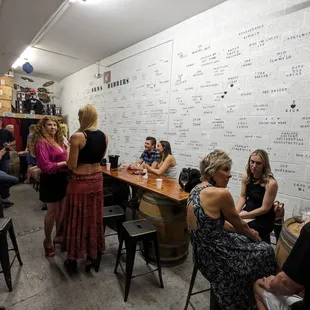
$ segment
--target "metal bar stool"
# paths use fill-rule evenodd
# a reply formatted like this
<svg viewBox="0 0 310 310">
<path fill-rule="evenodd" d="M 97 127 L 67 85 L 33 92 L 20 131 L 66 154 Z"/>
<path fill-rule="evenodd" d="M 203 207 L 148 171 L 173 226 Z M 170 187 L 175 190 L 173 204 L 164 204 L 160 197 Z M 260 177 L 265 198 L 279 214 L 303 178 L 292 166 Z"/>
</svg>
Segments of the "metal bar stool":
<svg viewBox="0 0 310 310">
<path fill-rule="evenodd" d="M 114 227 L 115 224 L 116 233 L 111 233 L 113 234 L 106 235 L 106 237 L 112 236 L 117 234 L 119 239 L 120 239 L 120 235 L 121 227 L 122 224 L 125 220 L 125 214 L 124 209 L 117 205 L 111 205 L 113 206 L 108 206 L 103 208 L 103 216 L 104 232 L 105 230 L 107 225 Z"/>
<path fill-rule="evenodd" d="M 113 193 L 106 189 L 103 190 L 104 203 L 104 207 L 110 206 L 114 205 L 114 197 Z"/>
<path fill-rule="evenodd" d="M 12 291 L 12 287 L 11 272 L 10 270 L 13 263 L 14 263 L 16 256 L 18 260 L 21 267 L 23 264 L 20 255 L 13 226 L 12 219 L 10 218 L 0 218 L 0 259 L 1 265 L 3 270 L 0 273 L 4 273 L 6 283 L 8 288 L 10 292 Z M 7 233 L 8 231 L 13 245 L 13 249 L 9 249 L 8 246 L 7 237 Z M 15 255 L 11 263 L 10 264 L 9 251 L 11 251 L 13 250 L 15 251 Z"/>
<path fill-rule="evenodd" d="M 116 272 L 119 264 L 126 278 L 125 285 L 125 293 L 124 300 L 126 303 L 128 296 L 129 292 L 131 283 L 131 279 L 140 276 L 148 274 L 153 272 L 158 271 L 160 286 L 162 288 L 164 287 L 162 277 L 157 236 L 157 230 L 150 221 L 144 219 L 140 220 L 137 220 L 125 222 L 122 225 L 122 230 L 114 273 L 118 273 Z M 157 268 L 146 273 L 132 276 L 134 264 L 137 243 L 140 241 L 144 242 L 143 243 L 144 249 L 144 255 L 147 265 L 150 261 L 149 252 L 150 245 L 150 241 L 154 242 L 156 256 Z M 122 254 L 122 245 L 125 240 L 126 254 L 126 270 L 125 273 L 123 267 L 120 262 L 120 258 Z"/>
<path fill-rule="evenodd" d="M 188 306 L 191 296 L 201 293 L 205 292 L 210 291 L 210 310 L 221 310 L 214 296 L 213 290 L 211 288 L 198 291 L 193 293 L 192 291 L 195 283 L 196 275 L 197 277 L 198 268 L 195 263 L 194 266 L 190 284 L 188 293 L 185 305 L 184 310 L 187 310 Z"/>
</svg>

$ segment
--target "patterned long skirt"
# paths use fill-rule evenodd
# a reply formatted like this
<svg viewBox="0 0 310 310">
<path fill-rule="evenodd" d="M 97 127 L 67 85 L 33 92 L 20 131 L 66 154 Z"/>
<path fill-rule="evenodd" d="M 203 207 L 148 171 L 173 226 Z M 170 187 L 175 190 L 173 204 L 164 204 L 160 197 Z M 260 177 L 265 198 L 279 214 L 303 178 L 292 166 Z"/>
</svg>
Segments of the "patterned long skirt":
<svg viewBox="0 0 310 310">
<path fill-rule="evenodd" d="M 64 224 L 65 222 L 63 250 L 67 251 L 67 258 L 71 260 L 82 259 L 87 255 L 94 259 L 97 257 L 98 253 L 103 252 L 105 248 L 104 230 L 102 221 L 103 217 L 103 182 L 102 173 L 101 172 L 89 175 L 82 175 L 72 174 L 67 189 L 66 209 L 64 216 Z"/>
</svg>

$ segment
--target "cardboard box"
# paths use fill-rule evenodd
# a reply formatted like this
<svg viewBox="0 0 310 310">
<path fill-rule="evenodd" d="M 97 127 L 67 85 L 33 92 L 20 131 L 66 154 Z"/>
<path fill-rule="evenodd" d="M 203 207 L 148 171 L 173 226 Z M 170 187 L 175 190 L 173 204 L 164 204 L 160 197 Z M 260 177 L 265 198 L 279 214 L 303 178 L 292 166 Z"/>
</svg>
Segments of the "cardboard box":
<svg viewBox="0 0 310 310">
<path fill-rule="evenodd" d="M 2 76 L 4 77 L 0 77 L 0 86 L 7 86 L 13 88 L 14 86 L 14 78 L 12 77 Z"/>
<path fill-rule="evenodd" d="M 7 86 L 0 86 L 0 100 L 11 100 L 12 102 L 12 88 Z"/>
<path fill-rule="evenodd" d="M 13 103 L 9 100 L 1 100 L 0 98 L 0 112 L 12 112 L 12 107 L 11 103 Z"/>
</svg>

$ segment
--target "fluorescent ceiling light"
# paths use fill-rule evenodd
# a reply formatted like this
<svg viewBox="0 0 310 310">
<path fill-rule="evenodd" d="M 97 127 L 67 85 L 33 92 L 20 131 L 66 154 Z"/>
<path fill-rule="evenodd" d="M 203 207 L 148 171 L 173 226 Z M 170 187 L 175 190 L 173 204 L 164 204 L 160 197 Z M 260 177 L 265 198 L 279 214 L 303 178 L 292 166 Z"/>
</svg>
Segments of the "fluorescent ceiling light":
<svg viewBox="0 0 310 310">
<path fill-rule="evenodd" d="M 29 45 L 20 56 L 14 63 L 12 66 L 13 69 L 17 69 L 16 68 L 23 65 L 28 59 L 29 62 L 29 59 L 32 53 L 32 49 Z"/>
</svg>

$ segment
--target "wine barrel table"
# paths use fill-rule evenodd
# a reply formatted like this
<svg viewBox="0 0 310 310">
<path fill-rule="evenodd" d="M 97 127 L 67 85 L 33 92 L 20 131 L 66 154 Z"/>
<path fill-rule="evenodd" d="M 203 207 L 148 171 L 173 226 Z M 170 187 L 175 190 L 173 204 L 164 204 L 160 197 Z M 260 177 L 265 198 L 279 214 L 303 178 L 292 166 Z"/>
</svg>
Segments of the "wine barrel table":
<svg viewBox="0 0 310 310">
<path fill-rule="evenodd" d="M 10 158 L 8 174 L 15 176 L 16 176 L 19 180 L 21 176 L 20 169 L 20 159 L 18 153 L 19 152 L 14 151 L 10 151 Z"/>
<path fill-rule="evenodd" d="M 294 245 L 297 239 L 298 238 L 303 224 L 299 223 L 298 223 L 293 219 L 295 218 L 288 218 L 284 223 L 282 227 L 282 230 L 280 234 L 280 237 L 277 243 L 275 253 L 277 263 L 280 268 L 282 268 Z"/>
<path fill-rule="evenodd" d="M 102 172 L 105 176 L 109 176 L 115 179 L 136 187 L 143 193 L 139 208 L 139 217 L 146 218 L 151 221 L 156 228 L 158 233 L 160 255 L 160 259 L 163 266 L 167 265 L 171 266 L 180 264 L 187 258 L 189 241 L 188 237 L 186 219 L 186 202 L 189 194 L 182 190 L 177 180 L 161 176 L 163 180 L 162 189 L 156 188 L 156 180 L 159 176 L 149 173 L 148 179 L 144 179 L 139 175 L 132 174 L 133 171 L 122 168 L 108 170 L 103 165 Z M 104 188 L 108 184 L 104 182 Z M 150 253 L 152 258 L 152 253 Z"/>
<path fill-rule="evenodd" d="M 158 239 L 161 264 L 164 266 L 172 266 L 180 264 L 186 259 L 188 252 L 189 241 L 186 218 L 186 209 L 185 205 L 182 205 L 163 196 L 148 191 L 143 193 L 139 208 L 139 218 L 144 218 L 149 220 L 156 227 Z M 151 258 L 155 263 L 155 252 L 153 244 L 152 244 L 150 254 Z"/>
</svg>

